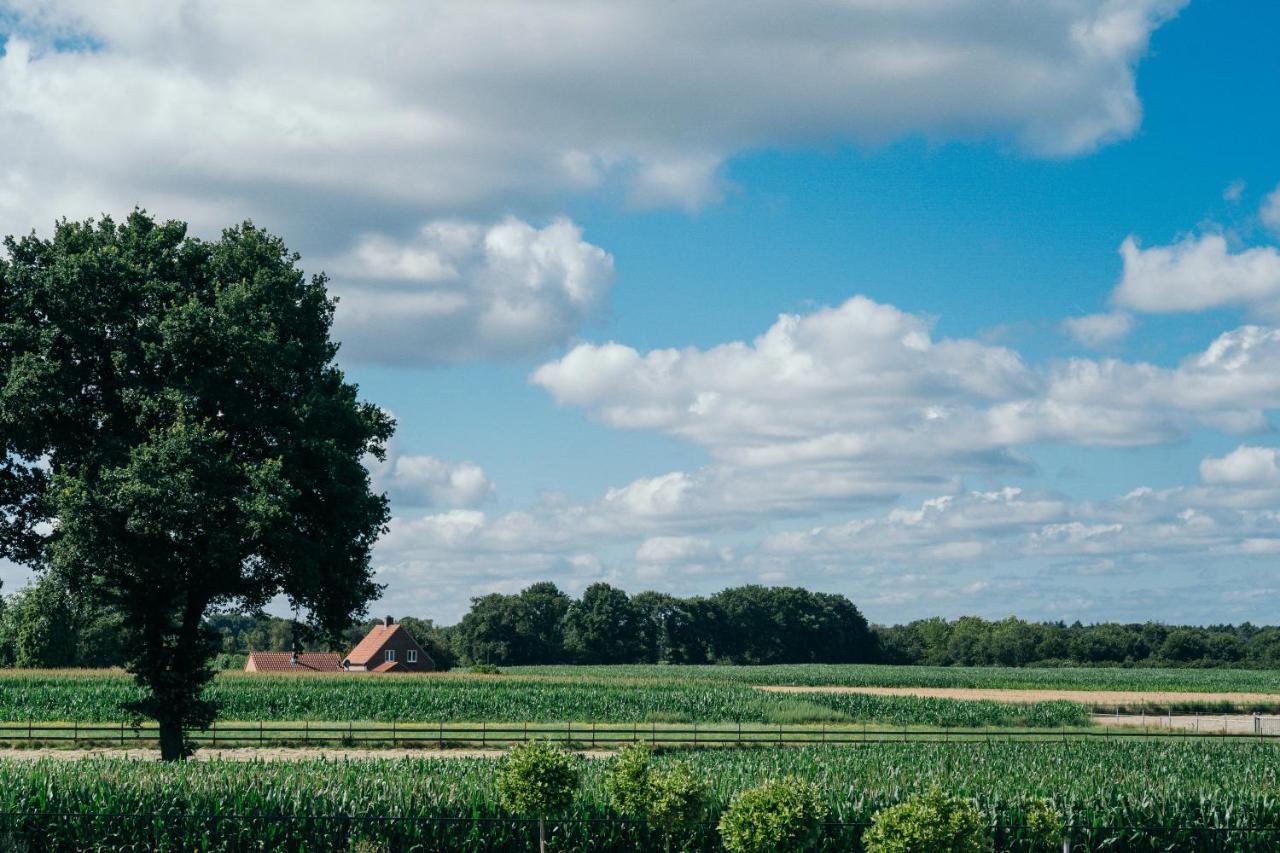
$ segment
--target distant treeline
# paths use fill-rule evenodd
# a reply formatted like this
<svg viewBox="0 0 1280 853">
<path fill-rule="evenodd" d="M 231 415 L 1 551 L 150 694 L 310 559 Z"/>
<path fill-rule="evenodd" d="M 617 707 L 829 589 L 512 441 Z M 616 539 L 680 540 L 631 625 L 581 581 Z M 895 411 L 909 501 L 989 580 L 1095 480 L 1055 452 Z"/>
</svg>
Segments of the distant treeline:
<svg viewBox="0 0 1280 853">
<path fill-rule="evenodd" d="M 967 616 L 953 621 L 934 618 L 893 626 L 870 626 L 848 597 L 790 587 L 741 586 L 708 596 L 683 598 L 650 591 L 633 595 L 604 583 L 591 584 L 576 600 L 547 581 L 511 595 L 491 594 L 473 599 L 471 608 L 456 626 L 437 626 L 427 619 L 404 617 L 398 619 L 442 668 L 481 663 L 503 666 L 567 663 L 598 664 L 647 663 L 693 664 L 856 663 L 875 662 L 914 665 L 1016 666 L 1043 665 L 1280 667 L 1280 628 L 1246 624 L 1203 627 L 1107 623 L 1089 625 L 1028 622 L 1012 617 L 995 622 Z M 102 666 L 121 665 L 125 652 L 115 640 L 118 616 L 80 606 L 70 594 L 47 577 L 0 601 L 0 666 Z M 291 620 L 259 614 L 222 614 L 209 619 L 210 636 L 223 666 L 238 668 L 249 650 L 320 649 Z M 376 622 L 372 620 L 350 627 L 340 650 L 350 649 Z"/>
</svg>

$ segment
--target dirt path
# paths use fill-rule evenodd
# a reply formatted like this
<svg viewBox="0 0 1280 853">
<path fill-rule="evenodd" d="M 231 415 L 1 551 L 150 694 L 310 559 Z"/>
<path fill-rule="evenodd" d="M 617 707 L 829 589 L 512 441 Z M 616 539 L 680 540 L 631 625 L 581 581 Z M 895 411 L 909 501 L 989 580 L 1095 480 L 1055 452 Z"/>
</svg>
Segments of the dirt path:
<svg viewBox="0 0 1280 853">
<path fill-rule="evenodd" d="M 198 749 L 194 759 L 201 761 L 265 761 L 348 760 L 416 758 L 442 759 L 457 758 L 499 758 L 506 754 L 504 750 L 486 749 L 337 749 L 315 748 L 250 748 Z M 8 760 L 34 760 L 45 759 L 78 760 L 97 758 L 128 759 L 143 761 L 158 761 L 160 753 L 158 749 L 120 749 L 116 748 L 78 749 L 41 748 L 0 750 L 0 762 Z M 585 750 L 575 753 L 590 758 L 609 758 L 615 753 L 605 750 Z"/>
<path fill-rule="evenodd" d="M 1213 693 L 1157 691 L 1100 691 L 1041 689 L 999 689 L 977 688 L 803 686 L 761 686 L 761 690 L 783 693 L 857 693 L 886 696 L 910 696 L 1023 703 L 1058 700 L 1067 700 L 1095 706 L 1151 704 L 1159 706 L 1177 703 L 1213 703 L 1224 702 L 1236 704 L 1261 703 L 1280 704 L 1280 694 L 1270 694 L 1235 692 Z"/>
<path fill-rule="evenodd" d="M 1271 735 L 1280 734 L 1280 717 L 1266 715 L 1256 718 L 1252 715 L 1240 714 L 1186 714 L 1176 715 L 1094 714 L 1091 719 L 1097 725 L 1127 728 L 1140 728 L 1146 730 L 1168 730 L 1240 735 L 1256 734 Z"/>
</svg>

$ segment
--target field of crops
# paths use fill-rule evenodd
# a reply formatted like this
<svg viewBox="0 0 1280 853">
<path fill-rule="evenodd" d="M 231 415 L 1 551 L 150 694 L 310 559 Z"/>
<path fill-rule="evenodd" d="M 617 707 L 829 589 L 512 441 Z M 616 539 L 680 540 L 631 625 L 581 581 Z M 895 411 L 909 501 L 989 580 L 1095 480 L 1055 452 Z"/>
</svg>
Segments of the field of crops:
<svg viewBox="0 0 1280 853">
<path fill-rule="evenodd" d="M 1050 797 L 1069 818 L 1077 848 L 1119 851 L 1273 849 L 1280 823 L 1280 746 L 1256 744 L 1146 743 L 1039 743 L 923 746 L 886 744 L 856 749 L 805 749 L 704 752 L 658 756 L 660 762 L 684 757 L 711 786 L 712 802 L 706 826 L 687 840 L 686 850 L 717 850 L 714 820 L 733 793 L 770 777 L 794 772 L 816 782 L 832 808 L 824 850 L 857 851 L 863 826 L 876 810 L 935 784 L 978 800 L 997 834 L 998 849 L 1021 850 L 1019 826 L 1029 797 Z M 527 850 L 533 827 L 495 806 L 493 766 L 487 758 L 279 764 L 214 762 L 171 766 L 123 761 L 1 763 L 0 811 L 40 815 L 0 823 L 0 847 L 42 850 L 135 845 L 128 849 L 351 849 L 353 840 L 368 839 L 379 849 Z M 561 851 L 660 849 L 639 824 L 618 821 L 606 806 L 602 791 L 603 761 L 584 761 L 584 783 L 567 822 L 552 823 L 552 850 Z M 59 812 L 85 817 L 55 818 Z M 115 817 L 88 817 L 98 811 Z"/>
<path fill-rule="evenodd" d="M 512 667 L 508 671 L 514 674 L 567 675 L 602 678 L 670 678 L 709 680 L 757 685 L 887 687 L 947 687 L 954 688 L 1095 690 L 1280 693 L 1280 671 L 1268 670 L 1157 668 L 1027 668 L 800 664 L 757 666 L 669 666 L 661 665 Z"/>
<path fill-rule="evenodd" d="M 206 693 L 221 705 L 221 719 L 244 721 L 357 720 L 416 722 L 728 722 L 761 723 L 876 722 L 896 725 L 1061 727 L 1087 724 L 1086 708 L 1071 702 L 1043 702 L 1024 705 L 911 697 L 812 694 L 801 697 L 767 693 L 726 681 L 584 677 L 509 678 L 489 676 L 276 676 L 220 674 Z M 11 671 L 0 674 L 0 721 L 114 721 L 122 718 L 121 706 L 140 695 L 132 681 L 122 673 L 49 671 Z"/>
</svg>

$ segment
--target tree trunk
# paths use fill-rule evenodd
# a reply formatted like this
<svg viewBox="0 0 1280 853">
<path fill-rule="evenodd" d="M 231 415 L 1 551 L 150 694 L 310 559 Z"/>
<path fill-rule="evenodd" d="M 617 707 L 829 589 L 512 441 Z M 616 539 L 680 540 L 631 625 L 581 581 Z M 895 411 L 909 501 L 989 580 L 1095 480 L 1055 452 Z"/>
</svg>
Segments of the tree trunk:
<svg viewBox="0 0 1280 853">
<path fill-rule="evenodd" d="M 181 761 L 187 757 L 182 724 L 180 720 L 174 719 L 159 719 L 159 736 L 161 756 L 161 761 Z"/>
</svg>

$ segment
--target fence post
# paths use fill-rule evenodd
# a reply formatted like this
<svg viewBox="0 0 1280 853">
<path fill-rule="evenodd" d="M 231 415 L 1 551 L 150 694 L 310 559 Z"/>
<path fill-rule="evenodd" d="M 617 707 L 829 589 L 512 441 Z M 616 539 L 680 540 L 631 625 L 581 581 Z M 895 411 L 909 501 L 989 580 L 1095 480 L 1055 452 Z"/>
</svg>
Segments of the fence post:
<svg viewBox="0 0 1280 853">
<path fill-rule="evenodd" d="M 120 743 L 122 748 L 124 747 L 125 731 L 125 724 L 122 719 L 120 726 L 121 725 Z"/>
<path fill-rule="evenodd" d="M 596 724 L 594 721 L 592 724 L 592 732 L 591 736 L 592 740 L 592 749 L 596 749 Z"/>
<path fill-rule="evenodd" d="M 73 744 L 78 745 L 78 721 L 73 721 Z"/>
<path fill-rule="evenodd" d="M 442 719 L 439 724 L 439 739 L 438 743 L 439 749 L 443 750 L 443 724 Z"/>
<path fill-rule="evenodd" d="M 393 748 L 397 746 L 396 727 L 396 721 L 393 717 L 392 724 L 392 746 Z"/>
<path fill-rule="evenodd" d="M 261 747 L 264 743 L 264 727 L 263 722 L 260 718 L 259 723 L 259 741 Z"/>
<path fill-rule="evenodd" d="M 482 721 L 482 748 L 487 747 L 487 721 Z"/>
<path fill-rule="evenodd" d="M 211 726 L 212 732 L 212 742 L 215 749 L 217 745 L 217 734 L 216 721 L 214 721 Z"/>
</svg>

